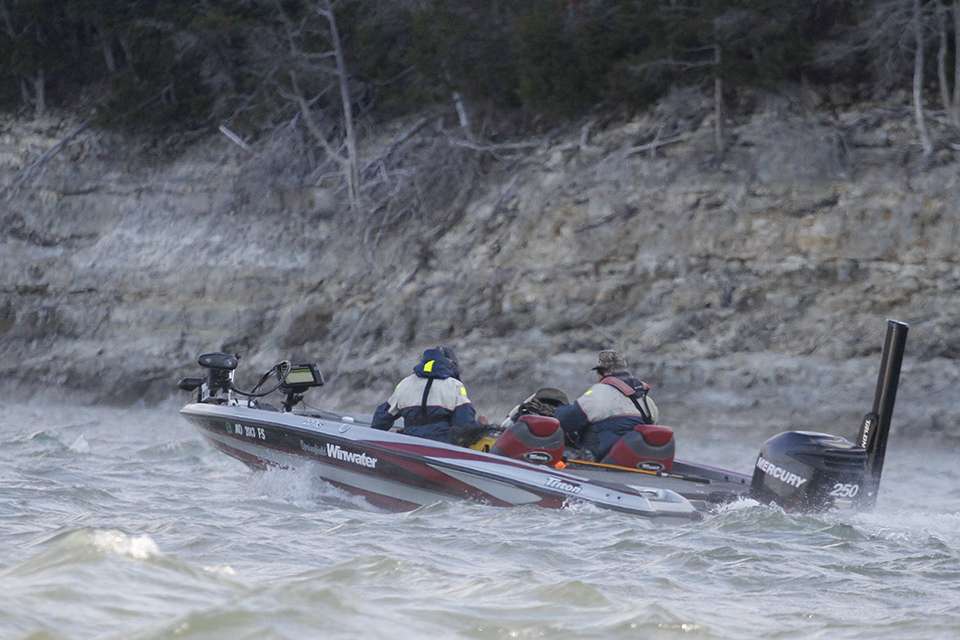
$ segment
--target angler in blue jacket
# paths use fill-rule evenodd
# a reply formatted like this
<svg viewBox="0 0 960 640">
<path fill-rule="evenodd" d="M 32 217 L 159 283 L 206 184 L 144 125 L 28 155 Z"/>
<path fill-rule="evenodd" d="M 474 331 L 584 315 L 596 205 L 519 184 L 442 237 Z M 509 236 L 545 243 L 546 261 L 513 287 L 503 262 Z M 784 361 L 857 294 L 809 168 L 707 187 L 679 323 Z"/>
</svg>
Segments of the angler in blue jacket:
<svg viewBox="0 0 960 640">
<path fill-rule="evenodd" d="M 595 460 L 601 460 L 619 439 L 639 424 L 654 424 L 658 418 L 658 408 L 648 393 L 650 386 L 632 376 L 628 369 L 625 358 L 616 351 L 605 350 L 599 353 L 597 366 L 593 368 L 600 378 L 572 404 L 559 406 L 554 413 L 569 440 L 593 455 Z"/>
<path fill-rule="evenodd" d="M 424 350 L 420 363 L 413 368 L 414 373 L 401 380 L 388 400 L 376 408 L 371 427 L 382 430 L 390 429 L 398 418 L 403 418 L 404 424 L 403 433 L 434 440 L 468 445 L 484 428 L 478 424 L 476 412 L 460 379 L 459 367 L 453 350 L 447 346 Z"/>
</svg>

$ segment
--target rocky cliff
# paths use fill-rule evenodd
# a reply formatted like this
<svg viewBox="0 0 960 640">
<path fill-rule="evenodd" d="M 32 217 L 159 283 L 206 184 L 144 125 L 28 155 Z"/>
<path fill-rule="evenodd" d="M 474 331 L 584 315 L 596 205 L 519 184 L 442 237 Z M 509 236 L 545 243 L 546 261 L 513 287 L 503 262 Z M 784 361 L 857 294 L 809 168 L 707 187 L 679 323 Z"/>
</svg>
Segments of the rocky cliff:
<svg viewBox="0 0 960 640">
<path fill-rule="evenodd" d="M 412 366 L 420 349 L 441 341 L 457 346 L 471 393 L 481 410 L 495 417 L 538 384 L 553 384 L 577 394 L 588 383 L 595 350 L 612 346 L 627 352 L 636 372 L 653 383 L 665 424 L 709 429 L 809 427 L 852 434 L 870 403 L 886 316 L 912 323 L 897 415 L 899 429 L 960 435 L 960 168 L 949 146 L 921 163 L 905 115 L 867 105 L 829 116 L 775 104 L 735 123 L 723 161 L 714 158 L 709 120 L 685 120 L 681 111 L 660 107 L 631 120 L 598 121 L 548 136 L 524 153 L 489 154 L 466 199 L 393 224 L 337 211 L 326 191 L 257 178 L 256 161 L 222 138 L 202 137 L 171 158 L 149 144 L 95 131 L 79 136 L 0 205 L 0 373 L 8 390 L 24 394 L 42 385 L 98 402 L 123 403 L 169 397 L 176 377 L 193 372 L 196 353 L 221 348 L 245 354 L 246 380 L 284 356 L 314 358 L 328 374 L 327 402 L 368 412 Z M 5 122 L 0 125 L 0 186 L 14 184 L 25 167 L 70 130 L 71 122 Z"/>
</svg>

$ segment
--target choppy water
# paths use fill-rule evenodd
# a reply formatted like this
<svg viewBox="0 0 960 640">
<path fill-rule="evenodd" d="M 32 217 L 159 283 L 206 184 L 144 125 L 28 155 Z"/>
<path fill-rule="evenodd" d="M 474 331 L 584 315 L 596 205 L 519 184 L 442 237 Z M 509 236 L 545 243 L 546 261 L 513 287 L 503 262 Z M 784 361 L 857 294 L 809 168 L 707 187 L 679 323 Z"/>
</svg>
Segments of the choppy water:
<svg viewBox="0 0 960 640">
<path fill-rule="evenodd" d="M 466 503 L 438 504 L 407 514 L 382 513 L 297 471 L 257 473 L 211 449 L 172 411 L 156 409 L 118 410 L 0 406 L 0 638 L 335 638 L 340 637 L 595 638 L 960 638 L 960 476 L 953 451 L 932 444 L 906 448 L 893 436 L 879 508 L 872 514 L 840 516 L 787 515 L 776 509 L 742 503 L 690 525 L 656 525 L 630 516 L 583 507 L 558 512 L 533 508 L 499 509 Z M 748 469 L 762 437 L 750 437 L 742 447 L 726 433 L 680 440 L 683 455 Z"/>
</svg>

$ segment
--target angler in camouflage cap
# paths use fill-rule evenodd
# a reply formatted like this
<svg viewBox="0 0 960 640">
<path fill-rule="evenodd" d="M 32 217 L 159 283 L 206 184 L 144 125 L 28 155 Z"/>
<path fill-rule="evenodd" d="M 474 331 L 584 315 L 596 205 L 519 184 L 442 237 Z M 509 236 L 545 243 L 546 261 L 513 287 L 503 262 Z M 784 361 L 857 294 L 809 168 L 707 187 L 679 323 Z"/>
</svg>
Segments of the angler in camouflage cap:
<svg viewBox="0 0 960 640">
<path fill-rule="evenodd" d="M 591 369 L 598 372 L 598 374 L 603 375 L 627 371 L 627 364 L 626 360 L 619 352 L 612 350 L 601 350 L 598 355 L 598 364 Z"/>
<path fill-rule="evenodd" d="M 554 411 L 569 440 L 590 453 L 597 460 L 602 460 L 619 439 L 639 424 L 654 424 L 658 418 L 658 408 L 649 395 L 649 385 L 633 376 L 628 369 L 626 358 L 615 350 L 603 350 L 598 353 L 597 364 L 592 369 L 597 372 L 599 379 L 572 404 L 562 405 Z"/>
</svg>

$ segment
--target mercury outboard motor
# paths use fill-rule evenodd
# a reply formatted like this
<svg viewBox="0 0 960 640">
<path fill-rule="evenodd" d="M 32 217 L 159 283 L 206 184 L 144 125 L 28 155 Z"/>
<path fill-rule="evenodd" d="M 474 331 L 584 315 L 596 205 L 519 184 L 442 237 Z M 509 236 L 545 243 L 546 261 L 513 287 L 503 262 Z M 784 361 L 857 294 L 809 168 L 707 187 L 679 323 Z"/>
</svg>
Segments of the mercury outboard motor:
<svg viewBox="0 0 960 640">
<path fill-rule="evenodd" d="M 751 496 L 762 502 L 774 502 L 786 509 L 801 510 L 820 510 L 835 507 L 872 507 L 876 500 L 899 379 L 908 327 L 905 323 L 889 320 L 872 411 L 866 415 L 855 443 L 835 435 L 803 431 L 794 431 L 778 434 L 765 443 L 757 459 L 751 483 Z"/>
<path fill-rule="evenodd" d="M 790 431 L 774 436 L 765 443 L 758 457 L 752 480 L 751 491 L 754 498 L 762 502 L 774 502 L 789 510 L 817 510 L 832 507 L 851 507 L 858 501 L 864 480 L 867 452 L 842 437 L 821 433 L 801 431 Z"/>
</svg>

